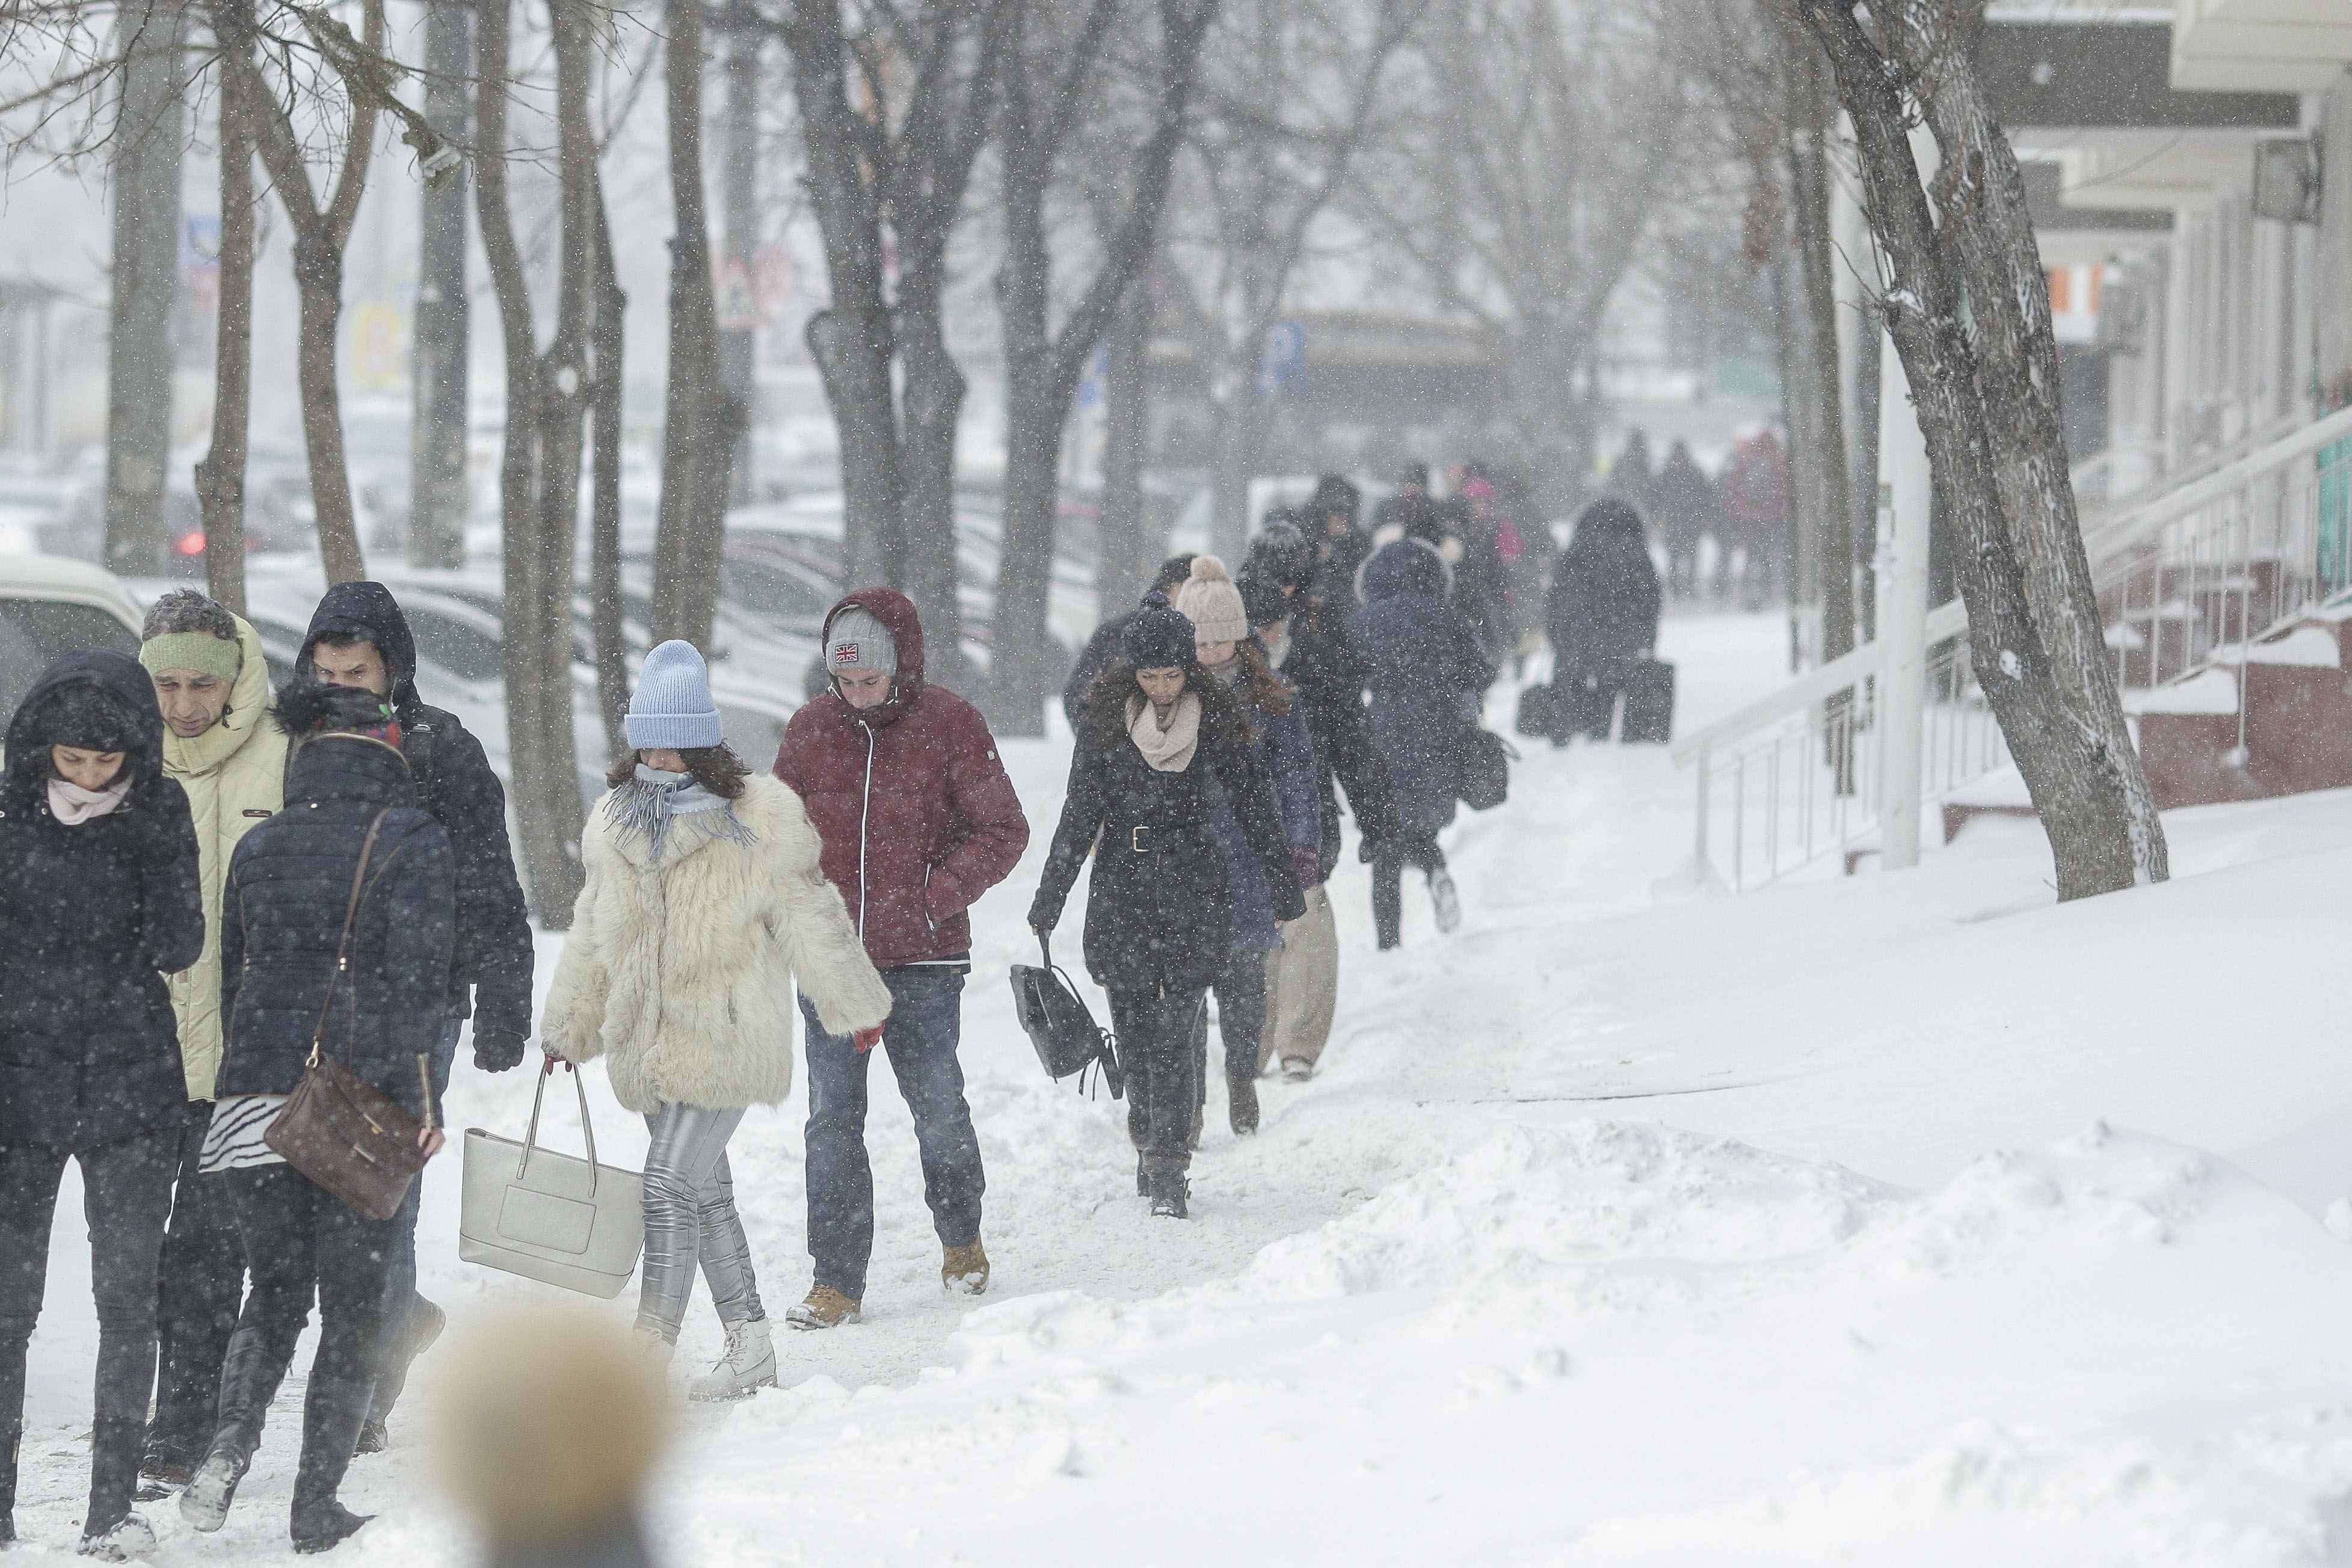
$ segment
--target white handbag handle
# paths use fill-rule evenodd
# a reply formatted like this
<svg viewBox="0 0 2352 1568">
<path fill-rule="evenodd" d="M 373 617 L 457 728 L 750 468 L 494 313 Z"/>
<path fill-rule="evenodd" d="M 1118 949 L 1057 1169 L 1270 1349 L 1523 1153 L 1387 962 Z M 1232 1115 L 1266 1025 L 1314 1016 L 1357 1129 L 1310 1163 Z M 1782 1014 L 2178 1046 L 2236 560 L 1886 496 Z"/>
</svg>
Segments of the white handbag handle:
<svg viewBox="0 0 2352 1568">
<path fill-rule="evenodd" d="M 533 1106 L 514 1180 L 522 1181 L 527 1171 L 529 1160 L 536 1145 L 536 1136 L 547 1082 L 556 1069 L 559 1060 L 551 1055 L 545 1058 L 545 1065 L 537 1083 Z M 566 1071 L 573 1077 L 578 1096 L 591 1182 L 591 1197 L 594 1195 L 599 1174 L 593 1128 L 584 1084 L 572 1063 L 563 1062 Z"/>
</svg>

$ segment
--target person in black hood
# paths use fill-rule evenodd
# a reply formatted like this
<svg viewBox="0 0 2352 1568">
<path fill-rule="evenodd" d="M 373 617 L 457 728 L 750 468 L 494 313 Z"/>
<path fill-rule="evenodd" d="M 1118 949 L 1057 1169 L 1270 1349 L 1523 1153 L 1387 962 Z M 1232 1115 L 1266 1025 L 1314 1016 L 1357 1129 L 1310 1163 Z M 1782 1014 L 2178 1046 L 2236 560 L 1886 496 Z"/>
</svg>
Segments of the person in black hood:
<svg viewBox="0 0 2352 1568">
<path fill-rule="evenodd" d="M 153 1532 L 131 1510 L 155 1362 L 158 1261 L 171 1200 L 186 1090 L 164 973 L 184 969 L 200 956 L 205 935 L 196 838 L 184 789 L 163 774 L 163 720 L 148 674 L 128 655 L 86 648 L 61 656 L 37 677 L 9 725 L 0 792 L 0 1544 L 12 1540 L 28 1343 L 42 1303 L 56 1196 L 68 1158 L 81 1166 L 100 1338 L 83 1553 L 119 1562 L 153 1550 Z"/>
<path fill-rule="evenodd" d="M 439 1148 L 438 1087 L 427 1075 L 443 1029 L 436 1009 L 417 1003 L 446 987 L 457 917 L 450 837 L 419 808 L 395 711 L 382 696 L 298 679 L 280 693 L 275 713 L 297 746 L 286 776 L 286 808 L 244 838 L 233 855 L 221 915 L 225 1050 L 199 1170 L 225 1175 L 253 1280 L 224 1363 L 217 1429 L 181 1501 L 182 1515 L 199 1531 L 218 1531 L 259 1441 L 264 1417 L 289 1365 L 316 1296 L 322 1327 L 308 1385 L 289 1530 L 298 1552 L 327 1551 L 366 1522 L 342 1508 L 336 1496 L 368 1413 L 400 1218 L 370 1219 L 278 1156 L 266 1138 L 316 1051 L 327 1051 L 422 1124 L 417 1145 L 429 1155 Z"/>
<path fill-rule="evenodd" d="M 1554 746 L 1564 746 L 1578 732 L 1606 740 L 1613 721 L 1616 700 L 1636 664 L 1656 643 L 1661 611 L 1661 589 L 1641 517 L 1624 501 L 1606 497 L 1588 506 L 1579 517 L 1570 546 L 1558 565 L 1549 596 L 1549 632 L 1554 649 L 1555 696 L 1551 737 Z"/>
<path fill-rule="evenodd" d="M 389 700 L 401 725 L 403 756 L 409 764 L 419 807 L 447 831 L 456 864 L 457 925 L 446 1015 L 434 1056 L 436 1092 L 446 1087 L 463 1019 L 472 1015 L 477 1068 L 504 1071 L 521 1061 L 532 1014 L 533 936 L 507 831 L 504 792 L 479 743 L 452 714 L 425 703 L 415 686 L 415 643 L 405 617 L 389 590 L 375 581 L 350 581 L 331 587 L 315 610 L 295 669 L 298 677 L 368 690 Z M 445 1320 L 440 1309 L 415 1292 L 414 1238 L 419 1184 L 413 1184 L 390 1278 L 380 1390 L 360 1440 L 360 1452 L 374 1452 L 385 1446 L 387 1416 L 404 1385 L 407 1365 L 437 1336 Z"/>
</svg>

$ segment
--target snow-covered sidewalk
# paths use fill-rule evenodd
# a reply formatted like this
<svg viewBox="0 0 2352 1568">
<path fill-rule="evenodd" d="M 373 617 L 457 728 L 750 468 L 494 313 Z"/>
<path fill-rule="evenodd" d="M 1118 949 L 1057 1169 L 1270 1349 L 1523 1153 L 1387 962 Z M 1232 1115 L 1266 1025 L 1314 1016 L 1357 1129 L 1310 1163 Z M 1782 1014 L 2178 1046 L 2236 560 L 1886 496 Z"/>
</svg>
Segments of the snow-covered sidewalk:
<svg viewBox="0 0 2352 1568">
<path fill-rule="evenodd" d="M 2172 884 L 2057 909 L 2032 824 L 1985 821 L 1917 872 L 1661 903 L 1655 889 L 1687 852 L 1691 781 L 1655 749 L 1526 747 L 1509 803 L 1449 835 L 1466 922 L 1441 938 L 1411 886 L 1404 950 L 1374 954 L 1363 868 L 1341 869 L 1342 1006 L 1326 1071 L 1307 1085 L 1265 1084 L 1265 1130 L 1236 1142 L 1213 1103 L 1188 1224 L 1147 1219 L 1117 1107 L 1046 1083 L 1013 1021 L 1004 967 L 1034 951 L 1020 922 L 1057 804 L 1066 743 L 1005 747 L 1036 831 L 1029 863 L 982 904 L 963 1052 L 989 1171 L 987 1304 L 942 1298 L 908 1120 L 879 1068 L 871 1130 L 880 1232 L 863 1324 L 779 1340 L 783 1387 L 735 1407 L 691 1409 L 654 1505 L 654 1532 L 673 1564 L 1682 1563 L 2321 1563 L 2352 1557 L 2352 1098 L 2336 992 L 2352 928 L 2352 799 L 2330 794 L 2175 814 Z M 36 1363 L 18 1521 L 36 1562 L 70 1545 L 82 1496 L 91 1337 L 79 1226 L 60 1224 Z M 771 1312 L 805 1289 L 799 1096 L 747 1121 L 731 1155 Z M 411 1411 L 388 1455 L 358 1462 L 347 1500 L 382 1518 L 338 1554 L 353 1564 L 463 1561 L 463 1531 L 430 1493 Z M 1779 621 L 1727 614 L 1668 622 L 1689 727 L 1776 684 Z M 158 1506 L 167 1564 L 282 1557 L 301 1385 L 297 1375 L 226 1532 L 197 1539 Z M 455 1164 L 427 1186 L 423 1289 L 454 1311 L 538 1289 L 457 1263 Z M 519 1133 L 531 1085 L 462 1070 L 451 1119 Z M 644 1143 L 593 1079 L 605 1157 L 633 1161 Z M 698 1305 L 680 1361 L 715 1352 L 717 1330 Z"/>
</svg>

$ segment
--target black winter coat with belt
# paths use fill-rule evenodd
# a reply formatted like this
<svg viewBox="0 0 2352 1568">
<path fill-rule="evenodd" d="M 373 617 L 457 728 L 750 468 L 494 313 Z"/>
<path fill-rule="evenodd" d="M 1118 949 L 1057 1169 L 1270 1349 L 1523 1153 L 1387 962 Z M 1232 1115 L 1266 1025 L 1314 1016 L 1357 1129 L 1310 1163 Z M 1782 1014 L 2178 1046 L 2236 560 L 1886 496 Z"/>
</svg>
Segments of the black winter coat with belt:
<svg viewBox="0 0 2352 1568">
<path fill-rule="evenodd" d="M 476 1035 L 496 1030 L 520 1038 L 529 1036 L 532 1017 L 533 938 L 509 838 L 503 789 L 478 738 L 453 714 L 424 703 L 415 685 L 416 643 L 404 614 L 388 589 L 373 581 L 350 581 L 331 587 L 315 610 L 297 665 L 297 675 L 313 675 L 312 649 L 322 635 L 363 638 L 376 645 L 392 678 L 391 700 L 403 727 L 403 750 L 413 769 L 417 805 L 446 828 L 455 860 L 457 908 L 446 1017 L 473 1016 Z"/>
<path fill-rule="evenodd" d="M 1087 967 L 1098 985 L 1114 993 L 1144 994 L 1203 987 L 1226 966 L 1232 946 L 1233 896 L 1212 821 L 1219 790 L 1229 798 L 1249 852 L 1263 870 L 1277 921 L 1296 920 L 1306 911 L 1269 780 L 1254 759 L 1244 723 L 1232 696 L 1195 665 L 1185 687 L 1203 703 L 1199 744 L 1182 770 L 1153 769 L 1126 732 L 1125 695 L 1137 690 L 1130 672 L 1117 664 L 1099 678 L 1085 706 L 1062 814 L 1028 920 L 1033 929 L 1052 931 L 1090 851 L 1094 853 L 1084 940 Z"/>
<path fill-rule="evenodd" d="M 182 1118 L 187 1096 L 164 975 L 194 964 L 205 944 L 197 843 L 184 791 L 163 773 L 163 726 L 151 679 L 135 661 L 113 650 L 84 649 L 61 656 L 38 676 L 8 727 L 5 778 L 0 778 L 0 1142 L 81 1150 L 115 1143 Z M 131 784 L 122 804 L 105 816 L 68 827 L 50 813 L 47 714 L 54 698 L 72 686 L 92 687 L 140 737 L 122 762 Z"/>
<path fill-rule="evenodd" d="M 245 836 L 232 858 L 223 912 L 225 1060 L 216 1083 L 220 1094 L 290 1093 L 301 1079 L 313 1040 L 422 1119 L 425 1106 L 416 1061 L 431 1052 L 442 1029 L 456 925 L 456 886 L 449 835 L 418 806 L 407 765 L 397 750 L 372 737 L 328 734 L 304 743 L 289 765 L 285 809 Z M 337 968 L 344 923 L 370 823 L 381 814 L 341 971 Z"/>
</svg>

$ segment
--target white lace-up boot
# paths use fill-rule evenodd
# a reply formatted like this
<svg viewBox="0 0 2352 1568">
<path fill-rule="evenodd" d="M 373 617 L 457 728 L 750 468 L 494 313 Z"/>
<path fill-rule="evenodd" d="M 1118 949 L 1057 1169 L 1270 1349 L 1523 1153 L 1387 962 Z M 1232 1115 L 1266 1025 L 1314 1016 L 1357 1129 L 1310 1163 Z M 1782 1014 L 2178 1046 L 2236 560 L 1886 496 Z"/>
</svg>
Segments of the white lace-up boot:
<svg viewBox="0 0 2352 1568">
<path fill-rule="evenodd" d="M 747 1397 L 759 1388 L 776 1385 L 776 1360 L 771 1339 L 771 1325 L 765 1318 L 741 1322 L 728 1327 L 725 1352 L 709 1375 L 695 1379 L 688 1387 L 689 1398 L 698 1401 L 721 1401 Z"/>
</svg>

